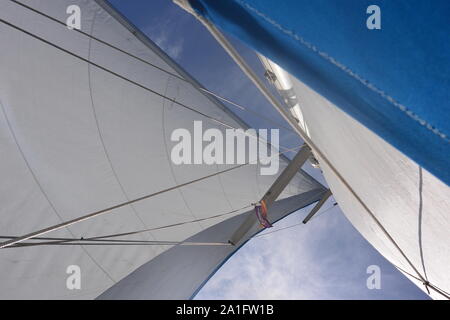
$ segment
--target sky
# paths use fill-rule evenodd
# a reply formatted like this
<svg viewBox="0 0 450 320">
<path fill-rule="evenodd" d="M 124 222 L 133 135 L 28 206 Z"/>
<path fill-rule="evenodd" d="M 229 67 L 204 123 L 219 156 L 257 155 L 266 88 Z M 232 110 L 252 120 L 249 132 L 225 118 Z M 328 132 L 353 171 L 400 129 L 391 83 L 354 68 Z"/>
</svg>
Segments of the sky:
<svg viewBox="0 0 450 320">
<path fill-rule="evenodd" d="M 307 207 L 292 214 L 251 240 L 234 254 L 215 274 L 196 295 L 195 299 L 428 299 L 427 295 L 399 272 L 370 245 L 349 222 L 338 206 L 332 206 L 335 200 L 331 197 L 318 213 L 307 225 L 301 224 L 302 219 L 313 206 Z M 205 87 L 214 92 L 262 114 L 287 127 L 284 121 L 234 63 L 200 23 L 169 0 L 109 0 L 111 4 L 123 14 Z M 230 38 L 235 47 L 257 73 L 263 75 L 263 70 L 254 52 L 236 39 Z M 274 124 L 242 111 L 231 105 L 226 105 L 253 128 L 275 128 Z M 291 131 L 280 128 L 280 144 L 286 147 L 297 147 L 303 142 Z M 367 268 L 373 265 L 380 267 L 380 289 L 368 289 L 367 284 L 368 277 Z M 319 170 L 305 164 L 304 169 L 320 182 L 326 184 Z M 297 224 L 297 226 L 282 230 L 276 230 Z"/>
</svg>

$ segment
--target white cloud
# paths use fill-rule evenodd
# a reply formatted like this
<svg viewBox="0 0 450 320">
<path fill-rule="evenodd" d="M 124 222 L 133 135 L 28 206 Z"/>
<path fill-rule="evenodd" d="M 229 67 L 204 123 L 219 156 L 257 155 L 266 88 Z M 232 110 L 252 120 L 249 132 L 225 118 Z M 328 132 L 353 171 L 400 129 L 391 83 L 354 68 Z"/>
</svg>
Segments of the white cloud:
<svg viewBox="0 0 450 320">
<path fill-rule="evenodd" d="M 151 37 L 153 41 L 173 59 L 176 60 L 179 58 L 182 53 L 183 49 L 184 42 L 182 38 L 172 38 L 170 34 L 170 32 L 164 31 L 160 31 L 159 33 Z"/>
<path fill-rule="evenodd" d="M 414 290 L 414 285 L 410 283 L 398 273 L 356 232 L 337 207 L 305 224 L 254 239 L 239 250 L 205 286 L 195 298 L 200 299 L 368 299 L 381 298 L 392 299 L 396 298 L 421 297 L 420 289 Z M 379 264 L 382 269 L 382 290 L 369 290 L 366 286 L 366 267 L 372 264 Z M 278 223 L 277 228 L 298 223 L 310 208 L 306 208 Z M 331 206 L 330 200 L 323 208 Z"/>
<path fill-rule="evenodd" d="M 183 52 L 184 44 L 183 29 L 189 22 L 192 18 L 183 12 L 180 13 L 180 9 L 174 6 L 170 6 L 160 11 L 158 16 L 148 21 L 146 25 L 142 27 L 143 32 L 149 36 L 155 43 L 169 55 L 172 59 L 177 60 Z"/>
<path fill-rule="evenodd" d="M 321 263 L 317 262 L 312 252 L 315 246 L 311 246 L 312 239 L 308 239 L 309 233 L 307 229 L 310 225 L 285 230 L 269 235 L 256 238 L 239 251 L 231 261 L 225 265 L 217 277 L 213 277 L 197 298 L 203 298 L 207 296 L 217 294 L 217 298 L 232 299 L 309 299 L 326 294 L 325 289 L 328 285 L 323 275 L 325 271 Z M 315 226 L 310 228 L 317 232 L 325 232 L 327 223 L 316 221 Z"/>
</svg>

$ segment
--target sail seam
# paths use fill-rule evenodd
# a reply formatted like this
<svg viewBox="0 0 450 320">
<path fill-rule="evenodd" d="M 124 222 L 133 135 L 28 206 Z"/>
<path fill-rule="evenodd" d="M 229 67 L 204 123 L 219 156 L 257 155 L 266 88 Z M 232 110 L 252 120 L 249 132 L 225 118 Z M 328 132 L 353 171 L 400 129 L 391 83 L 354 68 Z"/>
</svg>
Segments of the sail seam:
<svg viewBox="0 0 450 320">
<path fill-rule="evenodd" d="M 314 45 L 292 31 L 283 27 L 283 26 L 265 14 L 261 12 L 247 3 L 241 0 L 233 0 L 244 6 L 251 11 L 282 32 L 290 37 L 335 66 L 348 75 L 367 87 L 368 89 L 377 94 L 418 123 L 439 137 L 446 142 L 450 144 L 450 138 L 435 126 L 429 123 L 418 115 L 402 104 L 398 102 L 388 94 L 374 85 L 369 81 L 365 79 L 355 72 L 325 52 L 320 50 Z"/>
<path fill-rule="evenodd" d="M 4 106 L 0 100 L 0 105 L 6 122 L 13 139 L 20 154 L 33 179 L 52 210 L 57 217 L 58 217 L 61 222 L 65 221 L 61 216 L 53 203 L 50 199 L 47 193 L 44 189 L 31 166 L 22 148 L 19 143 L 16 135 L 13 129 L 10 121 L 8 117 Z M 117 283 L 112 276 L 97 262 L 85 248 L 81 246 L 81 248 L 85 253 L 104 274 L 114 283 Z M 66 226 L 66 230 L 73 236 L 76 235 L 70 230 L 69 226 Z"/>
<path fill-rule="evenodd" d="M 225 187 L 224 187 L 221 176 L 219 174 L 218 177 L 217 175 L 218 179 L 218 180 L 222 190 L 224 196 L 228 204 L 233 211 L 233 207 L 230 200 L 229 199 L 226 193 Z M 216 169 L 218 172 L 219 168 L 219 166 L 217 163 L 216 165 Z"/>
<path fill-rule="evenodd" d="M 166 104 L 167 100 L 163 98 L 162 116 L 161 123 L 162 121 L 163 135 L 163 144 L 164 142 L 166 156 L 172 176 L 176 185 L 177 184 L 179 183 L 177 178 L 176 178 L 171 159 L 170 160 L 169 153 L 166 138 L 166 125 L 165 127 Z M 186 199 L 184 194 L 181 189 L 177 189 L 177 190 L 190 214 L 195 218 L 197 218 L 193 212 Z M 171 80 L 172 79 L 168 78 L 165 90 L 164 91 L 164 95 L 167 96 L 168 92 L 169 85 Z M 204 226 L 199 222 L 198 224 L 200 225 L 201 229 L 204 229 Z M 177 88 L 177 97 L 178 95 L 178 86 Z"/>
<path fill-rule="evenodd" d="M 428 282 L 428 278 L 425 265 L 423 248 L 422 233 L 422 228 L 423 206 L 423 173 L 422 168 L 423 167 L 419 166 L 419 210 L 418 233 L 418 237 L 420 256 L 422 266 L 425 278 Z"/>
<path fill-rule="evenodd" d="M 105 156 L 110 166 L 112 172 L 126 200 L 129 201 L 130 199 L 125 190 L 112 163 L 108 150 L 107 150 L 102 132 L 100 128 L 99 121 L 97 115 L 97 111 L 94 102 L 92 87 L 91 63 L 88 63 L 88 79 L 89 93 L 91 102 L 92 112 L 94 118 L 98 133 L 99 139 L 101 143 Z M 144 227 L 148 227 L 138 213 L 136 209 L 133 205 L 129 205 L 132 211 Z M 92 38 L 89 38 L 88 56 L 88 60 L 91 61 L 92 42 Z M 92 21 L 90 33 L 91 32 L 92 35 L 95 22 L 97 16 L 97 12 L 95 12 Z M 151 238 L 155 238 L 150 232 Z"/>
</svg>

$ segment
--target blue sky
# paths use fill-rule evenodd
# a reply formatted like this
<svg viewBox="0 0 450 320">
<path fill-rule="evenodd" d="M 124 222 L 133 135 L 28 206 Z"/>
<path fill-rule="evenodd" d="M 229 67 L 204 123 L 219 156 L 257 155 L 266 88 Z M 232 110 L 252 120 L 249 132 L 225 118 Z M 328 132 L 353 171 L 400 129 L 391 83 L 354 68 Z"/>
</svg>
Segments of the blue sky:
<svg viewBox="0 0 450 320">
<path fill-rule="evenodd" d="M 264 235 L 277 229 L 299 223 L 312 207 L 302 209 L 279 222 L 275 226 L 250 241 L 235 254 L 210 280 L 197 295 L 195 299 L 428 299 L 428 296 L 406 278 L 379 254 L 353 227 L 337 206 L 321 214 L 321 212 L 307 224 Z M 285 123 L 216 42 L 196 20 L 168 0 L 109 0 L 112 4 L 207 88 L 217 93 L 265 115 L 280 123 Z M 263 70 L 254 53 L 235 39 L 231 39 L 234 45 L 256 72 L 262 74 Z M 230 109 L 253 127 L 258 128 L 274 128 L 273 124 L 255 117 L 228 104 Z M 381 289 L 369 290 L 365 284 L 369 275 L 366 271 L 369 265 L 378 265 L 381 270 Z M 302 143 L 296 134 L 280 128 L 280 144 L 289 147 L 295 147 Z M 305 164 L 304 168 L 320 182 L 325 183 L 319 171 Z M 330 199 L 323 207 L 322 211 L 332 206 L 334 199 Z"/>
</svg>

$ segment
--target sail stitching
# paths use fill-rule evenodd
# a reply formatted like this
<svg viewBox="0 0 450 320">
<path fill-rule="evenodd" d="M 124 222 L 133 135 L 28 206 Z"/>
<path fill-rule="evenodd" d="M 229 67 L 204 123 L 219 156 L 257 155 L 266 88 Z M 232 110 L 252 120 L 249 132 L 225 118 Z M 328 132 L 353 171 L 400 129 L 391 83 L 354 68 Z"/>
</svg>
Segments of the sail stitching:
<svg viewBox="0 0 450 320">
<path fill-rule="evenodd" d="M 164 147 L 171 174 L 176 184 L 180 183 L 176 177 L 173 166 L 172 162 L 170 159 L 168 147 L 166 139 L 166 127 L 165 122 L 166 108 L 166 104 L 167 100 L 163 100 L 162 117 L 162 127 L 164 135 L 163 139 Z M 178 188 L 178 193 L 179 193 L 183 201 L 183 202 L 191 215 L 195 218 L 197 218 L 196 217 L 192 209 L 188 203 L 186 198 L 182 190 Z M 168 78 L 165 90 L 164 91 L 164 95 L 168 96 L 168 90 L 171 79 L 169 78 Z M 205 227 L 200 223 L 199 222 L 200 227 L 203 228 Z M 177 97 L 179 88 L 177 86 Z"/>
<path fill-rule="evenodd" d="M 88 64 L 88 81 L 89 93 L 93 115 L 98 133 L 101 144 L 106 158 L 109 163 L 112 172 L 126 200 L 130 201 L 130 199 L 125 190 L 125 189 L 120 180 L 113 164 L 111 160 L 109 152 L 106 146 L 97 115 L 97 111 L 94 102 L 92 87 L 92 83 L 91 64 Z M 130 205 L 131 210 L 143 226 L 148 227 L 138 213 L 136 209 L 133 205 Z M 88 60 L 91 60 L 92 46 L 92 41 L 93 40 L 89 39 L 88 54 Z M 96 11 L 92 20 L 90 32 L 92 34 L 97 15 Z M 155 239 L 155 238 L 150 232 L 150 236 Z"/>
<path fill-rule="evenodd" d="M 347 74 L 361 83 L 369 89 L 377 94 L 404 113 L 409 117 L 439 137 L 446 142 L 450 144 L 450 138 L 435 126 L 429 123 L 405 106 L 397 101 L 388 94 L 374 85 L 328 54 L 322 51 L 299 35 L 290 30 L 285 28 L 277 22 L 262 12 L 243 1 L 239 0 L 234 0 L 244 6 L 262 18 L 270 24 L 306 47 L 340 69 Z"/>
</svg>

